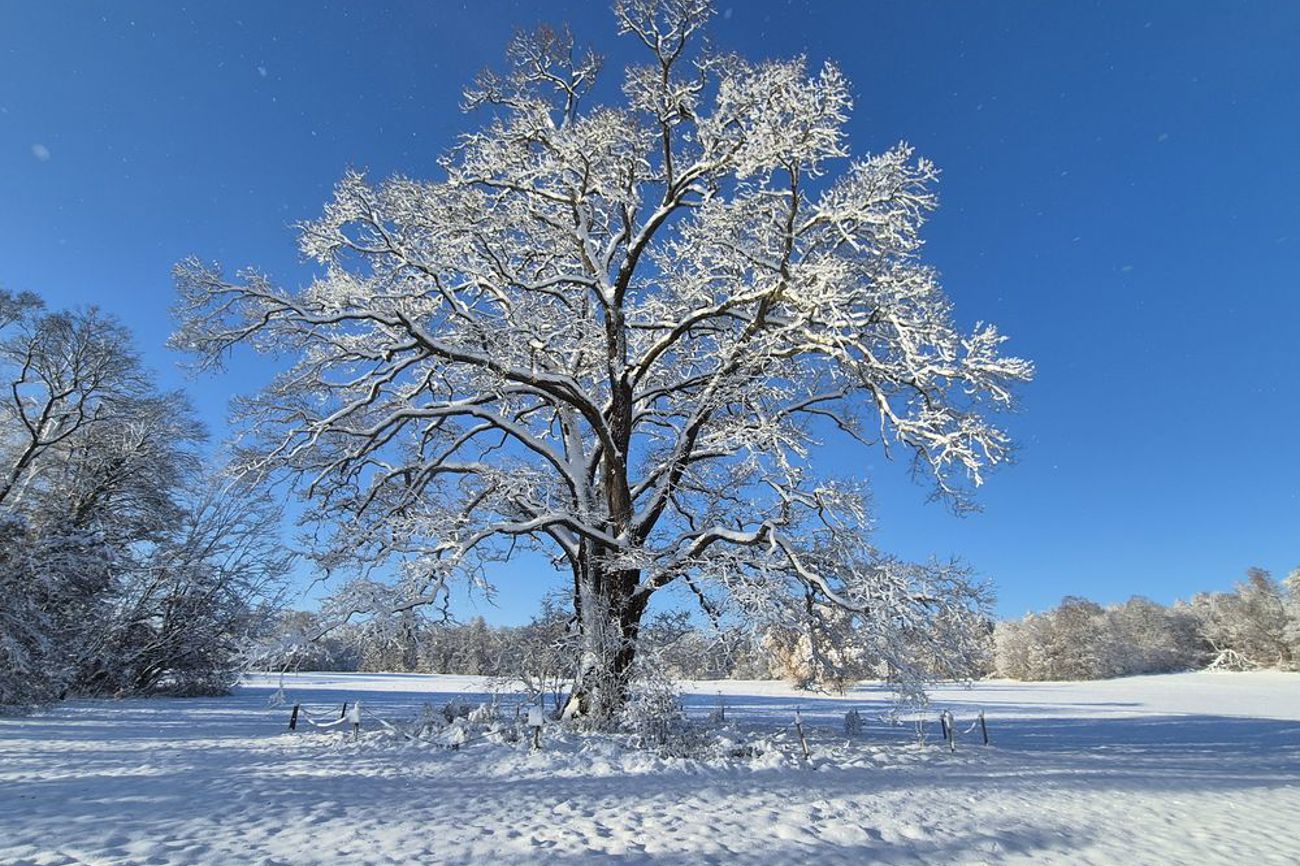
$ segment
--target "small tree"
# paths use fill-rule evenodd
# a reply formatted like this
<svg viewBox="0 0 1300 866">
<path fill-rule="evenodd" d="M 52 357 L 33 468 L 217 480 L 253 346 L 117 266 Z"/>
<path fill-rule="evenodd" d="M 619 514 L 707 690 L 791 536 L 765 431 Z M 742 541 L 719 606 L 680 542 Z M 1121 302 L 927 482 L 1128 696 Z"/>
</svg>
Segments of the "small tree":
<svg viewBox="0 0 1300 866">
<path fill-rule="evenodd" d="M 218 482 L 201 474 L 198 448 L 204 435 L 183 395 L 159 393 L 130 347 L 130 335 L 120 324 L 96 310 L 50 312 L 33 296 L 0 294 L 0 449 L 0 705 L 31 704 L 74 692 L 128 694 L 150 691 L 164 683 L 188 690 L 227 685 L 239 641 L 253 630 L 281 572 L 276 519 L 267 502 L 245 492 L 217 496 Z"/>
<path fill-rule="evenodd" d="M 750 620 L 816 633 L 832 608 L 846 612 L 851 631 L 902 653 L 901 634 L 926 631 L 934 618 L 972 601 L 967 582 L 950 568 L 905 566 L 865 545 L 866 509 L 858 484 L 819 472 L 818 444 L 823 435 L 903 448 L 942 497 L 962 509 L 988 468 L 1008 459 L 1009 439 L 989 418 L 1031 374 L 1030 363 L 1000 354 L 1004 338 L 990 324 L 959 331 L 934 270 L 920 261 L 921 227 L 935 203 L 936 168 L 904 144 L 851 162 L 843 128 L 851 106 L 849 84 L 833 64 L 810 73 L 803 58 L 758 63 L 702 51 L 701 34 L 713 10 L 702 0 L 620 0 L 614 7 L 619 29 L 645 48 L 646 63 L 625 70 L 623 106 L 585 106 L 602 64 L 561 29 L 521 34 L 510 43 L 508 72 L 482 74 L 465 99 L 489 117 L 442 160 L 439 180 L 396 178 L 378 183 L 349 171 L 320 219 L 301 226 L 300 247 L 324 269 L 303 292 L 280 289 L 252 270 L 233 280 L 194 259 L 177 266 L 181 326 L 173 341 L 212 366 L 237 344 L 295 359 L 270 387 L 244 402 L 246 472 L 293 478 L 338 529 L 322 559 L 329 565 L 403 560 L 395 585 L 356 581 L 340 610 L 381 613 L 439 600 L 454 576 L 483 583 L 488 565 L 527 547 L 543 550 L 569 575 L 579 635 L 571 710 L 612 720 L 625 698 L 643 616 L 653 595 L 673 583 L 718 594 Z"/>
<path fill-rule="evenodd" d="M 544 701 L 548 695 L 551 699 L 558 713 L 561 708 L 561 697 L 570 685 L 576 631 L 573 613 L 551 594 L 543 598 L 541 611 L 526 625 L 515 631 L 517 659 L 500 674 L 520 680 L 529 696 Z"/>
<path fill-rule="evenodd" d="M 0 705 L 26 704 L 59 697 L 73 686 L 101 645 L 119 577 L 130 567 L 134 544 L 153 541 L 175 515 L 168 496 L 168 484 L 188 472 L 191 439 L 181 430 L 171 440 L 154 436 L 158 396 L 129 346 L 129 333 L 97 310 L 50 312 L 35 295 L 0 292 L 0 498 Z M 177 455 L 176 468 L 159 466 L 151 473 L 145 465 L 159 447 Z"/>
</svg>

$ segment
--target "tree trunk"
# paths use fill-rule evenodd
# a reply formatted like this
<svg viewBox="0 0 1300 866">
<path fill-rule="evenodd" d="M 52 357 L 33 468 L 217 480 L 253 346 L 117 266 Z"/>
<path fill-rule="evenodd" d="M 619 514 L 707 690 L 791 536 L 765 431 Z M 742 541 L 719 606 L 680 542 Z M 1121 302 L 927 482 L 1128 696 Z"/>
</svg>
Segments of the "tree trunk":
<svg viewBox="0 0 1300 866">
<path fill-rule="evenodd" d="M 575 606 L 581 642 L 573 689 L 562 715 L 567 718 L 581 716 L 602 727 L 613 725 L 628 698 L 641 622 L 648 599 L 648 593 L 638 593 L 641 573 L 634 569 L 607 570 L 605 563 L 610 551 L 583 542 L 575 564 Z M 634 390 L 627 374 L 627 327 L 620 297 L 605 319 L 612 404 L 607 413 L 610 439 L 601 458 L 601 487 L 608 518 L 606 529 L 616 537 L 626 537 L 632 528 L 633 502 L 627 464 L 633 426 Z"/>
<path fill-rule="evenodd" d="M 562 714 L 565 718 L 583 717 L 601 727 L 614 724 L 628 697 L 636 655 L 641 621 L 649 595 L 632 595 L 641 575 L 636 570 L 602 573 L 598 568 L 583 568 L 574 591 L 580 642 L 573 688 Z"/>
</svg>

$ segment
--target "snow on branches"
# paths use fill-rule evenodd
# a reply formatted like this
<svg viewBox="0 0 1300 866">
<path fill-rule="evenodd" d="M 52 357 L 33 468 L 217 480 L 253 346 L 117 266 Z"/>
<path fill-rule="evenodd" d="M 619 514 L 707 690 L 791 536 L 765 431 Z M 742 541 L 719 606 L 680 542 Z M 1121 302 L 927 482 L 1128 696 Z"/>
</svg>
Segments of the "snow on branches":
<svg viewBox="0 0 1300 866">
<path fill-rule="evenodd" d="M 701 52 L 696 42 L 712 10 L 701 2 L 629 0 L 614 7 L 620 30 L 644 44 L 650 61 L 626 72 L 623 106 L 584 105 L 602 64 L 560 29 L 520 35 L 510 44 L 508 71 L 482 75 L 465 100 L 488 117 L 442 159 L 439 179 L 344 177 L 321 217 L 300 227 L 300 246 L 322 269 L 302 291 L 283 290 L 252 270 L 228 279 L 218 268 L 192 259 L 177 266 L 180 326 L 173 342 L 213 366 L 240 343 L 293 361 L 269 387 L 243 401 L 245 471 L 294 479 L 312 497 L 316 517 L 337 527 L 328 556 L 365 563 L 401 557 L 400 597 L 433 600 L 456 575 L 487 582 L 485 565 L 525 545 L 543 549 L 571 570 L 583 634 L 615 631 L 632 646 L 649 594 L 678 581 L 718 603 L 732 602 L 754 616 L 815 628 L 822 605 L 846 611 L 876 633 L 901 620 L 913 628 L 972 600 L 939 570 L 902 566 L 865 546 L 865 507 L 853 484 L 827 479 L 817 458 L 822 439 L 836 434 L 909 452 L 943 499 L 963 508 L 989 468 L 1007 460 L 1008 437 L 991 419 L 1033 371 L 1029 362 L 1000 354 L 1004 339 L 992 325 L 960 332 L 934 272 L 918 258 L 938 170 L 904 144 L 851 162 L 838 178 L 831 171 L 850 156 L 843 129 L 851 107 L 848 83 L 833 65 L 810 73 L 803 58 L 759 63 Z M 633 651 L 592 647 L 579 666 L 579 692 L 585 677 L 612 671 L 617 693 Z"/>
</svg>

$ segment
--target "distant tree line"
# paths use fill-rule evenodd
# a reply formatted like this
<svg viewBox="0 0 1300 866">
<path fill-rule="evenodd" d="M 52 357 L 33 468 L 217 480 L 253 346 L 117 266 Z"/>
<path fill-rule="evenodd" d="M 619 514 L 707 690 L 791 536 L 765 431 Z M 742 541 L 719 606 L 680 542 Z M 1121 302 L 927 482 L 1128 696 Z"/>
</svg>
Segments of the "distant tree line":
<svg viewBox="0 0 1300 866">
<path fill-rule="evenodd" d="M 1080 597 L 1066 597 L 1057 608 L 1018 620 L 965 625 L 967 654 L 962 658 L 925 652 L 928 635 L 917 635 L 911 658 L 921 674 L 936 679 L 972 679 L 995 675 L 1024 680 L 1083 680 L 1214 667 L 1300 669 L 1300 569 L 1280 583 L 1263 570 L 1251 569 L 1244 580 L 1229 592 L 1197 594 L 1189 601 L 1166 606 L 1141 596 L 1107 607 Z M 356 622 L 304 641 L 322 626 L 318 614 L 297 611 L 284 615 L 281 634 L 294 636 L 266 663 L 302 670 L 317 670 L 473 674 L 524 680 L 542 691 L 562 689 L 571 615 L 559 604 L 548 601 L 539 616 L 523 626 L 490 626 L 481 616 L 464 623 L 433 622 L 409 612 L 395 622 Z M 803 635 L 770 630 L 760 633 L 741 627 L 702 627 L 681 613 L 665 613 L 647 623 L 644 638 L 648 658 L 666 674 L 679 679 L 783 679 L 804 687 L 842 688 L 855 678 L 889 678 L 892 666 L 870 652 L 854 649 L 848 644 L 812 646 Z M 821 661 L 826 654 L 836 654 L 829 665 Z M 950 637 L 941 639 L 945 647 L 956 644 Z"/>
<path fill-rule="evenodd" d="M 29 706 L 71 695 L 124 695 L 210 692 L 226 688 L 238 674 L 240 649 L 272 622 L 274 600 L 290 559 L 278 544 L 279 511 L 268 498 L 243 491 L 232 493 L 204 464 L 200 450 L 205 434 L 183 394 L 160 391 L 131 348 L 131 334 L 97 309 L 52 313 L 35 295 L 0 292 L 0 709 Z"/>
<path fill-rule="evenodd" d="M 564 608 L 550 603 L 530 623 L 518 626 L 491 626 L 480 616 L 463 623 L 432 621 L 408 611 L 394 621 L 374 620 L 325 629 L 321 615 L 297 610 L 283 615 L 280 628 L 284 639 L 261 663 L 274 669 L 464 674 L 524 680 L 540 691 L 558 690 L 568 676 L 573 616 Z M 649 618 L 643 628 L 644 664 L 654 666 L 656 674 L 676 679 L 782 679 L 802 687 L 841 689 L 861 679 L 898 677 L 897 667 L 865 647 L 847 641 L 813 644 L 803 632 L 768 629 L 757 633 L 745 626 L 702 626 L 682 612 L 668 612 Z M 960 663 L 950 655 L 926 652 L 929 641 L 918 636 L 909 652 L 910 678 L 963 679 L 983 675 L 990 667 L 992 624 L 985 622 L 969 641 L 942 640 L 944 646 L 965 645 L 970 648 Z"/>
<path fill-rule="evenodd" d="M 1190 601 L 1164 606 L 1140 596 L 1109 608 L 1079 597 L 1067 597 L 1056 609 L 997 624 L 994 633 L 993 673 L 1020 680 L 1084 680 L 1212 667 L 1234 669 L 1269 668 L 1300 670 L 1300 568 L 1280 583 L 1262 569 L 1250 569 L 1245 579 L 1229 592 L 1195 594 Z"/>
<path fill-rule="evenodd" d="M 400 672 L 479 675 L 526 680 L 542 691 L 556 689 L 569 674 L 569 644 L 576 639 L 571 629 L 571 615 L 565 608 L 548 601 L 539 615 L 520 626 L 492 626 L 479 616 L 462 623 L 436 621 L 408 612 L 393 622 L 376 621 L 350 624 L 329 630 L 314 640 L 301 640 L 302 635 L 312 635 L 322 622 L 318 614 L 296 611 L 283 615 L 282 632 L 295 637 L 266 660 L 267 666 L 306 670 Z M 646 622 L 644 638 L 648 656 L 669 675 L 682 679 L 761 678 L 775 677 L 770 654 L 741 628 L 707 629 L 693 626 L 682 613 L 669 613 Z"/>
<path fill-rule="evenodd" d="M 560 693 L 568 680 L 576 635 L 571 612 L 563 600 L 547 597 L 538 616 L 521 626 L 491 626 L 480 616 L 463 623 L 428 618 L 410 610 L 395 618 L 380 618 L 330 627 L 328 615 L 301 611 L 287 612 L 280 621 L 279 638 L 259 663 L 270 669 L 390 672 L 481 675 L 524 682 L 532 692 Z M 983 675 L 990 668 L 992 624 L 987 621 L 944 623 L 941 630 L 906 635 L 907 653 L 887 657 L 876 648 L 851 639 L 835 640 L 836 623 L 829 623 L 823 641 L 812 642 L 804 632 L 771 628 L 758 632 L 742 624 L 703 626 L 684 611 L 668 611 L 647 618 L 641 637 L 644 652 L 640 663 L 658 679 L 785 679 L 801 687 L 840 689 L 862 679 L 967 679 Z"/>
</svg>

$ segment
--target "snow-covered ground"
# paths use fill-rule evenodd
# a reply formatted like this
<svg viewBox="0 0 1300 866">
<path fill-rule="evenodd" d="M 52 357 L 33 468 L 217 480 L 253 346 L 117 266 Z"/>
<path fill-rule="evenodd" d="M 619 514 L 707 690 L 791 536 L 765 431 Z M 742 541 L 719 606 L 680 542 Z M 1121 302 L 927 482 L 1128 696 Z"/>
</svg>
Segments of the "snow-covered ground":
<svg viewBox="0 0 1300 866">
<path fill-rule="evenodd" d="M 735 739 L 761 744 L 756 756 L 682 760 L 629 751 L 606 739 L 580 740 L 549 731 L 540 753 L 479 737 L 455 752 L 390 734 L 375 720 L 413 718 L 423 704 L 483 693 L 487 683 L 473 677 L 307 674 L 286 679 L 284 697 L 334 717 L 343 701 L 362 700 L 364 728 L 359 742 L 336 730 L 285 731 L 289 708 L 271 705 L 280 683 L 256 676 L 227 699 L 72 702 L 35 717 L 0 719 L 0 864 L 233 864 L 580 864 L 611 860 L 634 864 L 1087 864 L 1300 864 L 1300 674 L 1251 673 L 1154 676 L 1095 683 L 1031 684 L 995 682 L 936 691 L 933 710 L 951 709 L 962 732 L 955 755 L 940 747 L 934 723 L 927 746 L 914 744 L 914 730 L 877 721 L 889 706 L 885 691 L 866 685 L 843 697 L 808 696 L 776 683 L 724 682 L 691 684 L 688 710 L 701 721 L 722 700 Z M 809 725 L 813 759 L 804 763 L 789 726 L 797 707 Z M 986 749 L 969 727 L 979 709 L 985 710 L 994 744 Z M 856 739 L 843 735 L 843 715 L 857 707 L 868 724 Z"/>
</svg>

